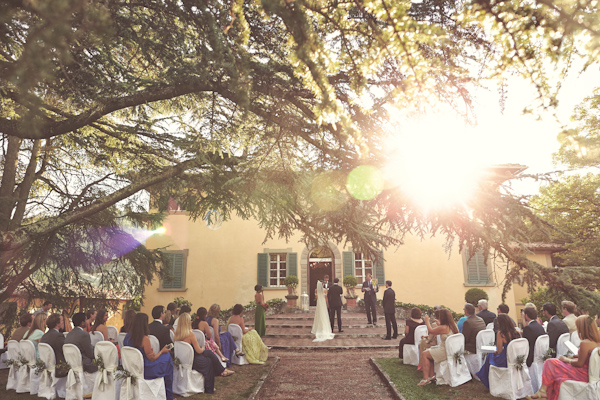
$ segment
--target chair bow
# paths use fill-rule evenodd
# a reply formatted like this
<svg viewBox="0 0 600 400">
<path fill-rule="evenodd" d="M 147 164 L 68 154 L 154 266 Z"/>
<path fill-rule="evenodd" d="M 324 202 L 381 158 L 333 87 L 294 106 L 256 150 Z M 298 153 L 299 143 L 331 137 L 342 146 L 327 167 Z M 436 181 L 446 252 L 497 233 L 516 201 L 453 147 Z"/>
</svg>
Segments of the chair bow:
<svg viewBox="0 0 600 400">
<path fill-rule="evenodd" d="M 520 390 L 524 387 L 524 378 L 523 376 L 525 372 L 524 369 L 524 363 L 525 357 L 523 356 L 519 356 L 515 358 L 518 360 L 521 359 L 523 360 L 519 363 L 518 361 L 509 365 L 509 367 L 513 367 L 517 370 L 516 377 L 517 389 Z"/>
<path fill-rule="evenodd" d="M 192 368 L 192 364 L 188 364 L 180 363 L 179 366 L 180 377 L 184 378 L 184 370 L 190 371 Z"/>
<path fill-rule="evenodd" d="M 43 374 L 44 384 L 45 386 L 49 386 L 48 383 L 48 379 L 51 378 L 51 374 L 55 372 L 55 366 L 47 367 L 49 366 L 47 366 Z"/>
<path fill-rule="evenodd" d="M 115 372 L 117 368 L 117 366 L 113 366 L 111 367 L 106 367 L 101 371 L 100 378 L 97 383 L 96 386 L 100 391 L 104 391 L 106 383 L 107 385 L 108 383 L 108 374 L 111 373 L 111 374 Z M 102 387 L 99 386 L 102 384 Z"/>
<path fill-rule="evenodd" d="M 137 375 L 129 371 L 125 371 L 129 373 L 126 379 L 126 400 L 134 399 L 133 398 L 133 390 L 131 386 L 132 384 L 132 380 L 135 379 L 144 379 L 144 376 L 141 374 L 137 374 Z"/>
<path fill-rule="evenodd" d="M 84 372 L 82 367 L 77 367 L 73 368 L 73 366 L 69 371 L 67 377 L 67 381 L 66 383 L 68 388 L 71 388 L 75 385 L 80 382 L 79 374 Z"/>
</svg>

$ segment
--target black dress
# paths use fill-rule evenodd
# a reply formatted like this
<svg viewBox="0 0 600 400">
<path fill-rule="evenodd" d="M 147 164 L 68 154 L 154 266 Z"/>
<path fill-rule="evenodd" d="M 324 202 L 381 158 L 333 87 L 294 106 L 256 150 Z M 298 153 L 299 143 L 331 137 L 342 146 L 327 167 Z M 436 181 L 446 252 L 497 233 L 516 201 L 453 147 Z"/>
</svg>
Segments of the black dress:
<svg viewBox="0 0 600 400">
<path fill-rule="evenodd" d="M 192 368 L 200 373 L 204 376 L 204 383 L 205 393 L 214 393 L 214 380 L 216 375 L 221 375 L 225 369 L 222 365 L 218 357 L 210 350 L 206 350 L 202 353 L 197 353 L 194 349 L 194 359 Z"/>
<path fill-rule="evenodd" d="M 406 320 L 406 325 L 409 327 L 409 331 L 407 335 L 400 341 L 399 348 L 399 358 L 403 360 L 403 348 L 405 344 L 415 344 L 414 339 L 414 332 L 417 326 L 423 325 L 426 323 L 424 322 L 418 323 L 411 319 Z"/>
</svg>

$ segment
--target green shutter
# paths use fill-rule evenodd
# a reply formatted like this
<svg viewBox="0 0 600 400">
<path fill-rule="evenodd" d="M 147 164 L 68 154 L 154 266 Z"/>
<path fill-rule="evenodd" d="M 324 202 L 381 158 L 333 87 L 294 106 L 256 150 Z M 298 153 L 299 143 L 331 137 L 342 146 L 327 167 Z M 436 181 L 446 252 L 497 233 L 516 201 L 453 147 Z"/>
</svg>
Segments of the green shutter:
<svg viewBox="0 0 600 400">
<path fill-rule="evenodd" d="M 485 284 L 489 283 L 489 278 L 488 269 L 485 260 L 484 254 L 482 250 L 477 251 L 477 252 L 469 261 L 469 253 L 466 249 L 465 254 L 468 260 L 467 267 L 467 275 L 468 283 L 473 284 Z"/>
<path fill-rule="evenodd" d="M 269 268 L 269 253 L 258 253 L 257 262 L 257 283 L 263 286 L 263 287 L 267 287 L 269 282 L 268 278 Z"/>
<path fill-rule="evenodd" d="M 374 261 L 373 259 L 374 267 L 374 273 L 375 277 L 377 280 L 379 285 L 384 286 L 385 284 L 385 277 L 384 262 L 383 251 L 378 251 Z"/>
<path fill-rule="evenodd" d="M 354 259 L 353 252 L 348 251 L 344 251 L 342 255 L 343 261 L 343 273 L 344 277 L 348 275 L 350 275 L 354 276 Z"/>
<path fill-rule="evenodd" d="M 288 253 L 287 256 L 287 275 L 290 276 L 292 275 L 298 277 L 297 268 L 297 257 L 298 259 L 297 253 Z"/>
<path fill-rule="evenodd" d="M 168 271 L 170 275 L 170 279 L 163 280 L 162 288 L 166 289 L 179 289 L 183 288 L 184 261 L 184 254 L 180 253 L 165 253 L 164 256 L 169 262 Z"/>
</svg>

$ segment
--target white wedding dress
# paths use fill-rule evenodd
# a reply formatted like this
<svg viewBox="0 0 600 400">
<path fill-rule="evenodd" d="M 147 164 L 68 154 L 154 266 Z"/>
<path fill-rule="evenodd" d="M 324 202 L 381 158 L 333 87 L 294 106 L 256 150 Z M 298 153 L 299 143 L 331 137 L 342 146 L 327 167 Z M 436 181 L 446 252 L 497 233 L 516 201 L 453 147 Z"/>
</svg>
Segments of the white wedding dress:
<svg viewBox="0 0 600 400">
<path fill-rule="evenodd" d="M 317 281 L 317 301 L 316 310 L 311 333 L 315 335 L 313 342 L 319 342 L 333 339 L 335 335 L 332 332 L 327 306 L 326 299 L 324 292 L 323 286 L 321 281 Z"/>
</svg>

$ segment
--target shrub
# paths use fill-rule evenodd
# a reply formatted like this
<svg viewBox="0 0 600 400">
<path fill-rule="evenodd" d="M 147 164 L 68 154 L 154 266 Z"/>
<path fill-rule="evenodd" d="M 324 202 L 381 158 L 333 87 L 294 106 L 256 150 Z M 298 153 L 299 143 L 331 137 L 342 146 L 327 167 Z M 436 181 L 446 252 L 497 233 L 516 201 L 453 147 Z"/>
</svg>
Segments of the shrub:
<svg viewBox="0 0 600 400">
<path fill-rule="evenodd" d="M 286 276 L 284 280 L 284 283 L 286 287 L 296 288 L 299 282 L 298 277 L 293 275 L 288 275 L 290 276 Z"/>
<path fill-rule="evenodd" d="M 355 276 L 351 275 L 346 275 L 343 279 L 343 286 L 348 288 L 352 287 L 353 289 L 357 284 L 357 280 Z"/>
<path fill-rule="evenodd" d="M 192 307 L 192 303 L 182 297 L 178 297 L 173 300 L 173 301 L 177 306 L 177 308 L 181 308 L 181 306 L 186 305 L 187 305 L 191 308 Z"/>
<path fill-rule="evenodd" d="M 479 288 L 470 288 L 465 294 L 465 298 L 466 302 L 475 305 L 473 306 L 477 306 L 478 301 L 482 299 L 488 300 L 489 298 L 486 292 Z"/>
</svg>

